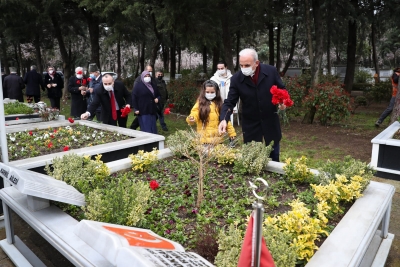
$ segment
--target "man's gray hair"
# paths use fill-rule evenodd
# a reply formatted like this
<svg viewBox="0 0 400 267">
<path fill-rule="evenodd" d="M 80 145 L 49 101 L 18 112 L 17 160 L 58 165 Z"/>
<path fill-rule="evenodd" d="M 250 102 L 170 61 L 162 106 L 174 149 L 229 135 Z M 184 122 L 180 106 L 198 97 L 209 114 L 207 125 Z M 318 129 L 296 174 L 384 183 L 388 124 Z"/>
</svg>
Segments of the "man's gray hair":
<svg viewBox="0 0 400 267">
<path fill-rule="evenodd" d="M 75 69 L 75 73 L 80 70 L 82 70 L 83 72 L 83 68 L 81 67 L 76 67 Z"/>
<path fill-rule="evenodd" d="M 105 73 L 102 77 L 102 79 L 110 77 L 114 80 L 112 81 L 115 81 L 115 77 L 110 73 Z"/>
<path fill-rule="evenodd" d="M 247 49 L 244 49 L 239 52 L 239 56 L 250 55 L 254 58 L 254 61 L 257 61 L 258 59 L 258 55 L 256 51 L 254 49 L 250 48 L 245 48 Z"/>
<path fill-rule="evenodd" d="M 32 65 L 31 68 L 31 70 L 36 70 L 38 68 L 34 65 Z"/>
</svg>

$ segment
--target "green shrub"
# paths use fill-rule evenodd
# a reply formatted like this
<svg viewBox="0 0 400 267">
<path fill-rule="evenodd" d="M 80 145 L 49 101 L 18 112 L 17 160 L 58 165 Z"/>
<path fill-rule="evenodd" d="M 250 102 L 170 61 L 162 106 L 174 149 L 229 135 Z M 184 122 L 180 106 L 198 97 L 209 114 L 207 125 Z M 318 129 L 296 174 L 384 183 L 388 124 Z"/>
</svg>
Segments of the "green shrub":
<svg viewBox="0 0 400 267">
<path fill-rule="evenodd" d="M 28 106 L 23 103 L 19 102 L 14 102 L 12 103 L 8 103 L 4 104 L 4 111 L 5 115 L 22 114 L 32 114 L 34 113 L 33 108 L 32 108 Z"/>
<path fill-rule="evenodd" d="M 338 83 L 327 83 L 323 84 L 320 84 L 313 89 L 309 89 L 309 94 L 304 98 L 303 103 L 305 107 L 309 108 L 316 107 L 316 113 L 315 115 L 322 125 L 326 125 L 330 122 L 338 122 L 346 118 L 350 115 L 352 108 L 350 96 L 343 89 Z"/>
<path fill-rule="evenodd" d="M 233 171 L 239 173 L 247 173 L 252 174 L 259 175 L 262 170 L 265 169 L 269 161 L 269 156 L 272 150 L 272 142 L 266 147 L 264 143 L 252 141 L 252 142 L 243 145 L 239 148 L 239 152 L 235 161 Z"/>
<path fill-rule="evenodd" d="M 200 85 L 196 83 L 195 73 L 191 74 L 193 75 L 184 76 L 180 79 L 172 80 L 168 83 L 169 101 L 174 104 L 174 113 L 189 114 L 196 101 L 200 91 Z"/>
<path fill-rule="evenodd" d="M 372 84 L 368 83 L 354 83 L 352 89 L 352 91 L 370 91 L 373 86 Z"/>
<path fill-rule="evenodd" d="M 385 101 L 389 102 L 392 95 L 392 85 L 390 81 L 381 81 L 381 82 L 374 84 L 369 90 L 365 91 L 366 97 L 376 102 L 380 102 Z"/>
<path fill-rule="evenodd" d="M 153 148 L 153 151 L 149 152 L 144 152 L 144 150 L 139 150 L 137 154 L 131 154 L 128 156 L 131 160 L 132 166 L 132 170 L 142 172 L 146 171 L 155 165 L 158 160 L 158 153 L 159 151 L 155 148 Z"/>
<path fill-rule="evenodd" d="M 371 83 L 373 80 L 373 78 L 369 71 L 363 70 L 358 70 L 355 72 L 354 81 L 356 83 Z"/>
<path fill-rule="evenodd" d="M 234 225 L 230 224 L 228 229 L 226 232 L 223 230 L 219 233 L 217 242 L 219 246 L 219 251 L 215 259 L 215 265 L 219 267 L 235 267 L 237 266 L 243 241 L 243 231 L 239 229 Z"/>
<path fill-rule="evenodd" d="M 122 177 L 112 179 L 110 183 L 104 188 L 98 188 L 90 192 L 87 197 L 87 206 L 83 208 L 87 219 L 109 223 L 131 226 L 135 226 L 144 216 L 145 211 L 149 208 L 149 200 L 152 196 L 152 192 L 149 186 L 149 184 L 141 181 L 136 181 L 132 178 L 128 179 L 126 173 Z"/>
<path fill-rule="evenodd" d="M 48 163 L 45 167 L 45 170 L 48 175 L 54 177 L 55 179 L 63 181 L 74 187 L 83 194 L 87 195 L 91 191 L 101 185 L 106 177 L 110 175 L 110 171 L 106 164 L 100 161 L 101 155 L 96 155 L 95 160 L 91 160 L 89 156 L 81 156 L 74 154 L 67 154 L 60 158 L 57 157 L 53 159 L 51 167 Z"/>
</svg>

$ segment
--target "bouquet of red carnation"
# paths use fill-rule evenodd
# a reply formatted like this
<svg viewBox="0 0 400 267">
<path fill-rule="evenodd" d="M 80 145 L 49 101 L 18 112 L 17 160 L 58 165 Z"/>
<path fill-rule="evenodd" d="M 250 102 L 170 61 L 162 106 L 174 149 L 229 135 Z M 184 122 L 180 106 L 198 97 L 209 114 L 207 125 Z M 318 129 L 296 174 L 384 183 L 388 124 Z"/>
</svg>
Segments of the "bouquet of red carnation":
<svg viewBox="0 0 400 267">
<path fill-rule="evenodd" d="M 286 115 L 285 110 L 280 108 L 282 104 L 283 105 L 287 107 L 289 107 L 293 106 L 294 102 L 290 99 L 290 96 L 287 90 L 283 89 L 280 89 L 275 85 L 271 87 L 270 91 L 272 95 L 272 102 L 274 105 L 278 105 L 278 110 L 277 112 L 279 116 L 282 120 L 284 124 L 288 123 L 288 119 Z"/>
<path fill-rule="evenodd" d="M 166 115 L 170 114 L 170 108 L 165 108 L 164 113 Z"/>
<path fill-rule="evenodd" d="M 124 118 L 128 116 L 128 115 L 131 111 L 130 107 L 126 107 L 122 109 L 121 110 L 121 117 Z"/>
</svg>

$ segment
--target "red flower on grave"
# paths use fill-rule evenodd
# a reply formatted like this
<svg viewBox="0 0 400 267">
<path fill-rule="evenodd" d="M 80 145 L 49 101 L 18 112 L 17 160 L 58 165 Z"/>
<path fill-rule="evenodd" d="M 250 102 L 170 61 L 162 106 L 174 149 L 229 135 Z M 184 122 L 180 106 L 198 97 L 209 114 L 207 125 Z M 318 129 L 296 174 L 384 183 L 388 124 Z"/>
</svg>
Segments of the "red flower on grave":
<svg viewBox="0 0 400 267">
<path fill-rule="evenodd" d="M 16 117 L 16 120 L 19 120 L 19 117 Z"/>
<path fill-rule="evenodd" d="M 169 109 L 174 108 L 174 104 L 173 103 L 169 103 L 171 104 L 168 104 L 168 107 L 171 108 Z"/>
<path fill-rule="evenodd" d="M 68 120 L 70 123 L 74 123 L 74 119 L 70 117 L 69 116 Z"/>
<path fill-rule="evenodd" d="M 33 132 L 31 131 L 29 131 L 29 135 L 32 136 L 33 134 Z"/>
<path fill-rule="evenodd" d="M 54 135 L 52 134 L 50 134 L 50 138 L 54 138 Z"/>
<path fill-rule="evenodd" d="M 64 146 L 63 151 L 68 151 L 69 150 L 69 146 Z"/>
<path fill-rule="evenodd" d="M 170 108 L 165 108 L 164 113 L 166 115 L 170 114 Z"/>
<path fill-rule="evenodd" d="M 156 190 L 159 186 L 159 184 L 156 180 L 152 180 L 150 183 L 150 187 L 152 190 Z"/>
<path fill-rule="evenodd" d="M 53 129 L 55 130 L 52 132 L 57 133 L 57 129 Z"/>
<path fill-rule="evenodd" d="M 47 146 L 48 148 L 52 148 L 53 146 L 52 142 L 50 142 Z"/>
</svg>

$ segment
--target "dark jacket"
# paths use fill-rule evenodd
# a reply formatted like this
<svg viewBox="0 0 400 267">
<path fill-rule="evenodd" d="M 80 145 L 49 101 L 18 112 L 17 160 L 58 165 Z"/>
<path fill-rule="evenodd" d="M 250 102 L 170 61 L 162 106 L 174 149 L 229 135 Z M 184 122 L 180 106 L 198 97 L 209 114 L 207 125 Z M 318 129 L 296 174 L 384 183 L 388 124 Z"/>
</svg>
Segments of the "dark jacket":
<svg viewBox="0 0 400 267">
<path fill-rule="evenodd" d="M 64 85 L 63 80 L 60 74 L 56 73 L 55 74 L 53 79 L 48 73 L 45 75 L 44 82 L 45 86 L 47 89 L 49 98 L 61 98 L 62 96 L 62 92 Z M 48 88 L 47 85 L 50 84 L 57 84 L 57 86 Z"/>
<path fill-rule="evenodd" d="M 36 70 L 32 70 L 28 72 L 27 72 L 24 78 L 24 82 L 26 85 L 26 95 L 29 96 L 40 96 L 40 86 L 44 92 L 45 88 L 42 77 Z"/>
<path fill-rule="evenodd" d="M 168 93 L 167 86 L 164 80 L 159 80 L 157 77 L 156 81 L 157 85 L 160 95 L 160 106 L 163 108 L 168 98 Z"/>
<path fill-rule="evenodd" d="M 98 79 L 92 79 L 90 80 L 88 88 L 92 88 L 94 89 L 102 85 L 102 76 L 100 73 L 99 77 L 96 78 Z M 94 90 L 91 94 L 89 90 L 86 91 L 87 103 L 88 108 L 94 98 Z M 98 107 L 97 111 L 101 111 L 101 107 L 102 106 Z"/>
<path fill-rule="evenodd" d="M 94 98 L 92 102 L 89 106 L 87 111 L 91 112 L 91 115 L 95 114 L 97 108 L 101 105 L 101 121 L 105 124 L 113 124 L 112 121 L 113 121 L 112 116 L 110 100 L 110 95 L 108 91 L 103 88 L 105 87 L 101 84 L 102 85 L 94 87 Z M 131 93 L 129 92 L 121 81 L 114 81 L 114 95 L 120 109 L 124 108 L 126 104 L 132 105 L 131 102 Z"/>
<path fill-rule="evenodd" d="M 7 92 L 8 98 L 12 99 L 16 99 L 20 101 L 22 100 L 23 102 L 23 94 L 22 90 L 26 87 L 25 86 L 23 79 L 18 75 L 14 73 L 5 77 L 3 85 L 4 89 Z"/>
<path fill-rule="evenodd" d="M 143 82 L 140 81 L 136 83 L 136 84 L 133 89 L 132 94 L 132 104 L 134 111 L 140 110 L 139 111 L 139 115 L 156 115 L 157 113 L 157 105 L 154 100 L 156 98 L 160 99 L 160 95 L 158 90 L 157 85 L 152 78 L 151 83 L 151 84 L 154 90 L 154 96 L 152 93 L 146 86 Z"/>
<path fill-rule="evenodd" d="M 278 143 L 282 137 L 279 118 L 277 112 L 277 107 L 272 102 L 272 95 L 270 92 L 271 87 L 274 85 L 281 89 L 285 88 L 276 68 L 272 66 L 259 63 L 260 69 L 257 85 L 252 82 L 251 78 L 246 76 L 240 71 L 236 73 L 232 76 L 228 96 L 223 105 L 220 115 L 220 120 L 224 119 L 228 122 L 233 109 L 240 98 L 242 103 L 242 127 L 245 143 L 253 141 L 261 141 L 263 136 L 268 144 L 273 140 Z"/>
<path fill-rule="evenodd" d="M 3 87 L 3 99 L 6 98 L 8 98 L 8 93 L 4 86 L 4 80 L 7 75 L 5 74 L 3 74 L 1 75 Z"/>
<path fill-rule="evenodd" d="M 86 112 L 87 107 L 86 96 L 82 95 L 80 90 L 79 89 L 80 86 L 88 86 L 88 83 L 87 78 L 83 77 L 82 79 L 78 79 L 76 76 L 72 76 L 69 80 L 68 86 L 68 90 L 71 94 L 71 113 L 70 111 L 71 116 L 76 117 L 80 117 L 82 113 Z"/>
</svg>

